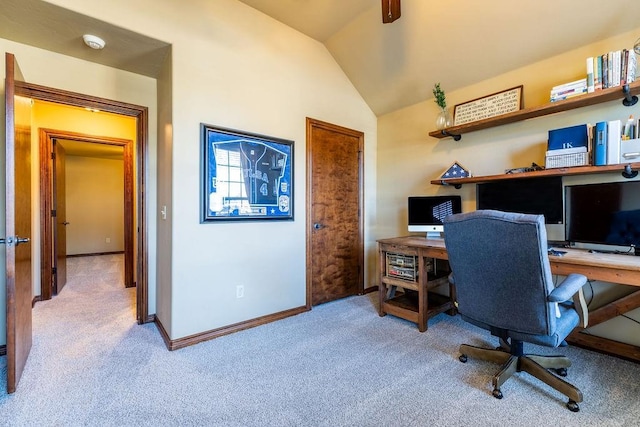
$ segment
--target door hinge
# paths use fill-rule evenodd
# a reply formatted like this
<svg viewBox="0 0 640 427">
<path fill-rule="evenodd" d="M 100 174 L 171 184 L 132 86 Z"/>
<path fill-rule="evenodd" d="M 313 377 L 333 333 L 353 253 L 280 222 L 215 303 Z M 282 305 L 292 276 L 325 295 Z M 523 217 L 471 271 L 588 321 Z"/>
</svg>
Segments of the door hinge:
<svg viewBox="0 0 640 427">
<path fill-rule="evenodd" d="M 55 152 L 52 152 L 51 155 L 51 159 L 54 160 L 56 159 L 56 155 Z"/>
<path fill-rule="evenodd" d="M 56 267 L 52 267 L 52 273 L 53 275 L 57 274 L 57 269 Z"/>
<path fill-rule="evenodd" d="M 57 213 L 55 209 L 51 210 L 51 215 L 52 217 L 56 217 L 57 215 Z"/>
</svg>

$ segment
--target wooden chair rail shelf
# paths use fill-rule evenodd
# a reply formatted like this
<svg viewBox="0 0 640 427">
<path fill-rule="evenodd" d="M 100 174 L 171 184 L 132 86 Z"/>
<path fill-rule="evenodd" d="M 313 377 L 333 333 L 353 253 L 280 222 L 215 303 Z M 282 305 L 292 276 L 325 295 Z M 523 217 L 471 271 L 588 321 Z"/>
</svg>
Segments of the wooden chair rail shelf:
<svg viewBox="0 0 640 427">
<path fill-rule="evenodd" d="M 461 125 L 453 126 L 440 130 L 430 132 L 429 136 L 440 139 L 444 138 L 453 137 L 456 141 L 460 139 L 463 134 L 518 122 L 529 119 L 571 110 L 617 100 L 627 99 L 640 94 L 640 79 L 622 87 L 616 87 L 601 90 L 565 100 L 547 103 L 540 106 L 522 109 L 514 112 L 474 122 Z"/>
</svg>

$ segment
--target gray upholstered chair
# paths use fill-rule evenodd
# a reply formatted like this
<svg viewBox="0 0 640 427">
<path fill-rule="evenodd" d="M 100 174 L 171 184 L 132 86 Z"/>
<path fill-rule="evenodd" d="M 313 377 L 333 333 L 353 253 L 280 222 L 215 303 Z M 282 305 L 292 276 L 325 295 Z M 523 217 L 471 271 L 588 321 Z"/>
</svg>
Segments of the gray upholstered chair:
<svg viewBox="0 0 640 427">
<path fill-rule="evenodd" d="M 555 288 L 549 264 L 544 216 L 481 210 L 473 212 L 447 216 L 444 221 L 444 238 L 452 271 L 451 279 L 455 285 L 458 310 L 464 320 L 489 331 L 499 339 L 499 348 L 487 349 L 464 344 L 460 346 L 460 361 L 467 362 L 467 356 L 502 364 L 502 368 L 493 378 L 493 396 L 499 399 L 503 397 L 500 387 L 515 372 L 525 371 L 569 397 L 567 407 L 574 412 L 579 411 L 578 403 L 582 401 L 582 391 L 557 376 L 566 376 L 566 368 L 572 364 L 567 357 L 523 354 L 523 341 L 554 348 L 565 344 L 565 338 L 578 325 L 586 327 L 587 309 L 581 292 L 587 277 L 577 274 L 571 274 Z"/>
</svg>

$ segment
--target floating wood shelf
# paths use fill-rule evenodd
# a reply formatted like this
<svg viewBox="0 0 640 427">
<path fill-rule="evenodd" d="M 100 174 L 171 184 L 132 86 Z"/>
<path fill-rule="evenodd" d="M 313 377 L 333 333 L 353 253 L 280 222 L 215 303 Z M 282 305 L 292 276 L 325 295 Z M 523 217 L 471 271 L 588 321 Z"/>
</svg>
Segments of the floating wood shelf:
<svg viewBox="0 0 640 427">
<path fill-rule="evenodd" d="M 624 87 L 617 87 L 605 89 L 575 97 L 570 99 L 555 102 L 551 102 L 537 107 L 527 108 L 495 117 L 430 132 L 429 136 L 440 139 L 450 137 L 459 140 L 461 135 L 468 133 L 513 123 L 529 119 L 571 110 L 617 100 L 621 101 L 625 98 L 635 96 L 640 94 L 640 79 L 628 85 L 628 92 L 625 92 Z"/>
<path fill-rule="evenodd" d="M 640 163 L 627 163 L 623 164 L 602 166 L 582 166 L 562 168 L 544 169 L 546 170 L 518 173 L 481 176 L 474 177 L 460 178 L 442 179 L 432 180 L 430 184 L 439 185 L 452 185 L 459 189 L 462 184 L 480 183 L 510 179 L 516 179 L 542 177 L 580 175 L 584 175 L 615 172 L 623 172 L 628 165 L 633 170 L 640 170 Z"/>
</svg>

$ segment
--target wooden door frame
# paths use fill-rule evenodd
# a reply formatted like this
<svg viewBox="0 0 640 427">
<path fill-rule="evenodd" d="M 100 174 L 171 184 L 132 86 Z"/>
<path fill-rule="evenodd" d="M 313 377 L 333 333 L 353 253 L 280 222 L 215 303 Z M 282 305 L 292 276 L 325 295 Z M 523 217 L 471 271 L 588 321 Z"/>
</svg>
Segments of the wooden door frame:
<svg viewBox="0 0 640 427">
<path fill-rule="evenodd" d="M 146 218 L 146 167 L 148 156 L 148 111 L 147 107 L 62 90 L 23 82 L 16 82 L 16 94 L 29 98 L 66 105 L 93 109 L 136 118 L 136 145 L 137 199 L 136 208 L 138 237 L 137 241 L 136 298 L 136 317 L 139 324 L 155 321 L 153 316 L 148 314 L 148 228 Z"/>
<path fill-rule="evenodd" d="M 52 295 L 53 264 L 52 257 L 56 255 L 53 245 L 53 225 L 49 214 L 53 209 L 53 163 L 52 156 L 54 140 L 71 140 L 86 143 L 94 143 L 123 147 L 124 177 L 124 268 L 124 283 L 127 288 L 135 286 L 133 267 L 134 253 L 134 219 L 133 214 L 134 198 L 133 175 L 133 148 L 134 144 L 132 140 L 108 137 L 96 136 L 66 131 L 41 128 L 39 132 L 40 168 L 40 191 L 41 213 L 40 217 L 41 237 L 41 294 L 42 300 L 51 299 Z"/>
<path fill-rule="evenodd" d="M 358 291 L 360 294 L 364 293 L 364 208 L 364 133 L 362 132 L 307 117 L 306 120 L 306 164 L 307 168 L 306 177 L 306 310 L 312 310 L 312 287 L 313 279 L 312 275 L 313 271 L 312 267 L 313 257 L 312 251 L 313 217 L 313 181 L 312 177 L 313 167 L 313 162 L 312 151 L 313 147 L 312 132 L 313 128 L 321 128 L 329 131 L 341 133 L 358 139 L 358 183 L 359 211 L 358 240 L 359 244 L 358 259 L 358 263 L 360 267 L 358 281 Z"/>
</svg>

